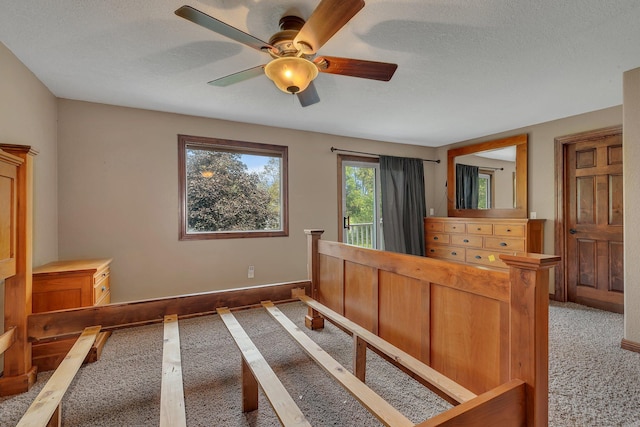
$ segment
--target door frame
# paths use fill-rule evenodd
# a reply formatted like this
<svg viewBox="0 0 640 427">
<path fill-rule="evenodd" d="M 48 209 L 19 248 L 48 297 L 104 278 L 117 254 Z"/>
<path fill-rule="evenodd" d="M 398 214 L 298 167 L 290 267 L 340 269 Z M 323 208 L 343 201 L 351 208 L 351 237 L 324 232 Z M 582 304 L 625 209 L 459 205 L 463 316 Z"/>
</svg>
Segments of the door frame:
<svg viewBox="0 0 640 427">
<path fill-rule="evenodd" d="M 338 242 L 343 242 L 343 215 L 342 202 L 343 180 L 343 163 L 348 161 L 368 163 L 379 163 L 379 157 L 367 157 L 350 155 L 338 154 L 337 159 L 337 196 L 338 214 L 337 218 L 338 224 Z"/>
<path fill-rule="evenodd" d="M 555 269 L 555 292 L 551 295 L 551 299 L 562 302 L 568 301 L 567 290 L 568 286 L 565 272 L 568 264 L 566 253 L 567 248 L 566 241 L 567 239 L 565 213 L 566 208 L 564 195 L 566 183 L 565 158 L 568 145 L 574 143 L 581 141 L 600 139 L 613 135 L 622 134 L 622 125 L 618 125 L 609 127 L 583 132 L 568 135 L 554 138 L 555 144 L 555 183 L 556 199 L 555 203 L 556 217 L 554 231 L 555 253 L 561 256 L 561 262 Z"/>
</svg>

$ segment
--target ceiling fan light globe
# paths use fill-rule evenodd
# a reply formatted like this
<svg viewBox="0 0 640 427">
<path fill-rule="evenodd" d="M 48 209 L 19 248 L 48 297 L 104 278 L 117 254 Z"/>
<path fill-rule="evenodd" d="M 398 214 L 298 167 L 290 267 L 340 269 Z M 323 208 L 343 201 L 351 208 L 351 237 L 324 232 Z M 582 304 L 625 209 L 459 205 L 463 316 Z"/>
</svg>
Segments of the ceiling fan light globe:
<svg viewBox="0 0 640 427">
<path fill-rule="evenodd" d="M 318 75 L 318 70 L 316 65 L 307 59 L 299 57 L 282 57 L 273 60 L 266 65 L 264 71 L 268 78 L 273 81 L 276 86 L 283 92 L 294 94 L 305 90 L 308 86 Z"/>
</svg>

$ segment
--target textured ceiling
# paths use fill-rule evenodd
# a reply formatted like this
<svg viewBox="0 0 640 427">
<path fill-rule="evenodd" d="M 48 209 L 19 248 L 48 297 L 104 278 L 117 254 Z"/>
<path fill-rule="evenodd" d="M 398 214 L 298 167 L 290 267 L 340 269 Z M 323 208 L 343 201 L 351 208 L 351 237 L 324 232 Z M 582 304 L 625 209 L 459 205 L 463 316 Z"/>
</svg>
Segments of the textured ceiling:
<svg viewBox="0 0 640 427">
<path fill-rule="evenodd" d="M 318 54 L 397 63 L 399 67 L 390 83 L 321 73 L 314 82 L 322 102 L 302 109 L 295 97 L 281 92 L 263 75 L 228 87 L 211 87 L 207 81 L 268 62 L 269 56 L 184 20 L 173 13 L 185 1 L 155 0 L 31 0 L 0 0 L 0 40 L 58 97 L 394 142 L 436 146 L 622 104 L 622 72 L 640 66 L 640 1 L 636 0 L 367 0 L 366 6 L 321 49 Z M 318 3 L 314 0 L 203 0 L 186 3 L 265 41 L 278 29 L 278 19 L 288 11 L 307 18 Z"/>
</svg>

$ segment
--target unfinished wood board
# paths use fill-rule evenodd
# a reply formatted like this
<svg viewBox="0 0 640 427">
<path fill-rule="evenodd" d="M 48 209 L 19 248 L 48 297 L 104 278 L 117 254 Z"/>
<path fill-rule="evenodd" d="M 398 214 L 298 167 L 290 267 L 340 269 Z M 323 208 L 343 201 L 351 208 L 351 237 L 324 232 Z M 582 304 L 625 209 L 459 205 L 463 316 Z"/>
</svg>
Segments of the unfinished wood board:
<svg viewBox="0 0 640 427">
<path fill-rule="evenodd" d="M 271 302 L 263 302 L 262 304 L 271 316 L 280 323 L 283 327 L 301 346 L 305 352 L 319 364 L 324 370 L 335 378 L 345 389 L 386 426 L 414 426 L 412 422 L 382 398 L 335 360 L 302 331 Z"/>
<path fill-rule="evenodd" d="M 280 421 L 285 426 L 311 426 L 278 378 L 244 330 L 235 317 L 228 308 L 218 308 L 217 311 L 226 326 L 241 352 L 244 361 L 263 391 L 274 410 Z M 254 388 L 253 384 L 249 383 L 249 387 Z M 257 408 L 257 394 L 256 397 L 255 407 Z"/>
<path fill-rule="evenodd" d="M 25 427 L 46 426 L 54 414 L 60 404 L 65 392 L 71 383 L 100 331 L 100 326 L 93 326 L 85 329 L 80 336 L 66 357 L 50 378 L 47 383 L 38 395 L 16 427 Z"/>
<path fill-rule="evenodd" d="M 186 419 L 183 384 L 179 329 L 178 319 L 177 315 L 167 315 L 164 321 L 164 333 L 163 354 L 162 371 L 160 427 L 186 427 Z"/>
</svg>

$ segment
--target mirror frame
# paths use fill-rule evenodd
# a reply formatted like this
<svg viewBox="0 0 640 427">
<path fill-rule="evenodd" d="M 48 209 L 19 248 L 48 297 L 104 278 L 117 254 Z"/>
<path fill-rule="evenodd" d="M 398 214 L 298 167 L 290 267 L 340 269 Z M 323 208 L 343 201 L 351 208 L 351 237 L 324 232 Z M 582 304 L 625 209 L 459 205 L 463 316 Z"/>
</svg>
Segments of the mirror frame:
<svg viewBox="0 0 640 427">
<path fill-rule="evenodd" d="M 448 150 L 447 174 L 448 217 L 469 217 L 518 218 L 528 218 L 527 172 L 528 160 L 528 137 L 526 134 L 509 137 Z M 455 175 L 455 158 L 459 156 L 477 153 L 478 152 L 503 148 L 509 146 L 516 146 L 516 193 L 515 208 L 510 209 L 504 208 L 480 209 L 456 209 L 455 200 L 456 200 Z"/>
</svg>

